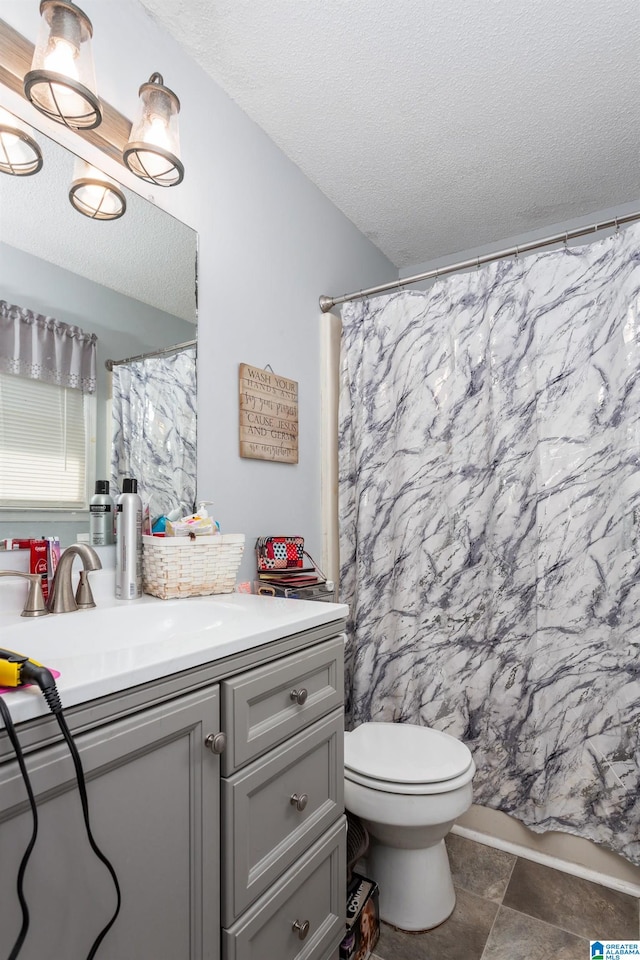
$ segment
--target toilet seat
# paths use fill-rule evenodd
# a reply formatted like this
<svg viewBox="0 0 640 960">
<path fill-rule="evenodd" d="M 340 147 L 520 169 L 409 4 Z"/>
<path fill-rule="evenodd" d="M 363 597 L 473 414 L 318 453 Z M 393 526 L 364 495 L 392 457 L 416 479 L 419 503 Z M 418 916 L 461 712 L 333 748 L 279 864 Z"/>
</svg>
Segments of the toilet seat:
<svg viewBox="0 0 640 960">
<path fill-rule="evenodd" d="M 467 785 L 472 780 L 476 770 L 475 764 L 472 760 L 471 765 L 465 773 L 449 780 L 427 783 L 412 783 L 387 781 L 380 779 L 368 778 L 345 767 L 345 780 L 360 785 L 378 793 L 386 793 L 407 796 L 423 796 L 449 793 Z"/>
<path fill-rule="evenodd" d="M 456 789 L 470 781 L 475 771 L 472 755 L 466 745 L 450 735 L 429 728 L 411 724 L 372 722 L 362 724 L 351 733 L 345 734 L 345 777 L 353 782 L 384 792 L 403 794 L 417 794 L 438 793 Z"/>
</svg>

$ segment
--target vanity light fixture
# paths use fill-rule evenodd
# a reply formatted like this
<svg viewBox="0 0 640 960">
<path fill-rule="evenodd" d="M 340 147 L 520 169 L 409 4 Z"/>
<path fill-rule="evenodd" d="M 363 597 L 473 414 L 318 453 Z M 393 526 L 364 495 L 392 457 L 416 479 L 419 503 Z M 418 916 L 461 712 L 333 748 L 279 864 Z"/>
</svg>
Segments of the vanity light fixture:
<svg viewBox="0 0 640 960">
<path fill-rule="evenodd" d="M 139 89 L 140 99 L 137 118 L 133 122 L 129 141 L 123 149 L 123 159 L 128 168 L 137 176 L 146 181 L 161 186 L 172 186 L 180 183 L 184 175 L 184 168 L 180 160 L 178 127 L 179 99 L 172 90 L 165 86 L 162 75 L 156 72 Z"/>
<path fill-rule="evenodd" d="M 41 23 L 30 71 L 24 77 L 24 94 L 38 110 L 55 121 L 74 129 L 88 130 L 99 126 L 102 120 L 102 110 L 98 97 L 91 49 L 92 25 L 88 17 L 70 0 L 40 0 Z"/>
<path fill-rule="evenodd" d="M 74 208 L 84 215 L 95 220 L 114 220 L 122 217 L 126 210 L 126 199 L 119 185 L 104 173 L 78 157 L 74 165 L 74 178 L 69 191 L 69 199 Z"/>
<path fill-rule="evenodd" d="M 32 135 L 31 127 L 0 106 L 0 172 L 18 176 L 28 176 L 38 173 L 43 165 L 43 158 L 40 148 Z"/>
</svg>

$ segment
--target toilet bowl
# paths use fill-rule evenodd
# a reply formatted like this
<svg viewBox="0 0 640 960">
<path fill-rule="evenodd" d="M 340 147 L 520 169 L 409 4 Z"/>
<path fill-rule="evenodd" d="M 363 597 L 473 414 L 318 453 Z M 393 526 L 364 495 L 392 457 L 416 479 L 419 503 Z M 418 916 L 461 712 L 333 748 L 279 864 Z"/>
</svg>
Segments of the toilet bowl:
<svg viewBox="0 0 640 960">
<path fill-rule="evenodd" d="M 454 737 L 432 729 L 411 724 L 374 722 L 363 724 L 350 733 L 345 733 L 345 807 L 363 821 L 370 835 L 371 842 L 367 857 L 367 873 L 379 886 L 380 915 L 383 920 L 405 930 L 413 931 L 429 929 L 443 922 L 453 912 L 455 897 L 444 839 L 456 819 L 469 809 L 472 801 L 472 781 L 475 765 L 469 749 Z"/>
</svg>

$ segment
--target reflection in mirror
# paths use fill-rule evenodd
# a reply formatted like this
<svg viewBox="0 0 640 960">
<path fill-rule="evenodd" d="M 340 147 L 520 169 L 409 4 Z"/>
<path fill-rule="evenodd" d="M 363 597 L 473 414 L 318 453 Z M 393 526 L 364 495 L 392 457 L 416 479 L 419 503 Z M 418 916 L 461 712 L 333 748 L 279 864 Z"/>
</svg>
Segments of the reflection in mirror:
<svg viewBox="0 0 640 960">
<path fill-rule="evenodd" d="M 168 351 L 164 350 L 113 364 L 112 396 L 113 426 L 111 472 L 111 489 L 117 493 L 122 492 L 122 481 L 124 477 L 141 478 L 140 491 L 144 504 L 148 505 L 152 524 L 178 509 L 182 517 L 195 510 L 196 488 L 196 352 L 193 340 Z"/>
<path fill-rule="evenodd" d="M 35 136 L 44 156 L 41 172 L 28 178 L 0 175 L 0 299 L 23 310 L 70 325 L 97 337 L 95 425 L 88 435 L 90 450 L 85 506 L 76 512 L 49 509 L 40 501 L 18 511 L 9 507 L 0 474 L 0 539 L 58 535 L 65 545 L 88 531 L 88 501 L 95 479 L 112 479 L 111 375 L 104 362 L 163 352 L 165 348 L 196 340 L 196 264 L 197 238 L 194 231 L 125 188 L 126 213 L 117 220 L 96 221 L 80 214 L 69 202 L 69 189 L 74 178 L 74 155 L 36 131 Z M 176 376 L 175 395 L 165 376 L 154 402 L 165 422 L 155 421 L 155 437 L 165 445 L 177 411 L 183 411 L 184 429 L 190 436 L 195 458 L 195 384 L 182 382 L 183 365 L 171 361 Z M 26 431 L 12 431 L 12 443 L 20 442 L 21 450 L 3 448 L 2 422 L 0 417 L 0 459 L 28 457 L 41 452 L 42 439 Z M 163 503 L 171 500 L 171 468 L 151 448 L 147 452 L 156 469 L 141 467 L 148 475 L 137 477 L 142 490 L 153 482 L 155 473 L 163 473 Z M 184 468 L 195 486 L 195 462 Z M 32 469 L 37 469 L 38 458 L 32 458 Z M 180 355 L 168 349 L 168 358 Z"/>
</svg>

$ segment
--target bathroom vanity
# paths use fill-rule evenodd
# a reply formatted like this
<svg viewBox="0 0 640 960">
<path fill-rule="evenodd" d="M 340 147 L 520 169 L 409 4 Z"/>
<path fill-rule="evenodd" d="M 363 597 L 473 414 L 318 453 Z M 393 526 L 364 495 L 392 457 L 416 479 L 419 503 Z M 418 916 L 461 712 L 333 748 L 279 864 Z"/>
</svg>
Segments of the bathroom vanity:
<svg viewBox="0 0 640 960">
<path fill-rule="evenodd" d="M 58 685 L 68 722 L 81 753 L 87 780 L 92 827 L 97 843 L 115 866 L 122 892 L 121 912 L 96 954 L 104 960 L 334 960 L 344 932 L 346 835 L 343 799 L 343 629 L 346 606 L 232 595 L 171 602 L 144 597 L 141 601 L 13 626 L 3 632 L 2 645 L 29 655 L 60 671 Z M 24 880 L 32 921 L 20 960 L 48 957 L 82 960 L 116 906 L 114 887 L 108 872 L 88 846 L 70 754 L 38 691 L 23 689 L 5 696 L 18 727 L 38 806 L 39 834 Z M 33 826 L 25 789 L 5 731 L 0 734 L 0 955 L 13 943 L 21 923 L 15 877 Z M 64 634 L 82 629 L 83 635 L 71 643 Z"/>
</svg>

